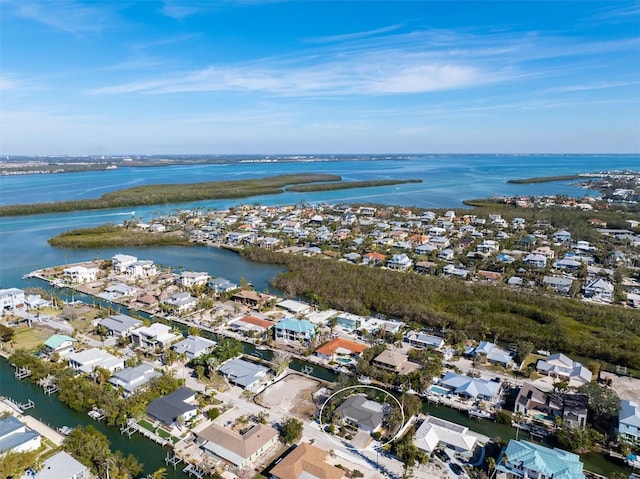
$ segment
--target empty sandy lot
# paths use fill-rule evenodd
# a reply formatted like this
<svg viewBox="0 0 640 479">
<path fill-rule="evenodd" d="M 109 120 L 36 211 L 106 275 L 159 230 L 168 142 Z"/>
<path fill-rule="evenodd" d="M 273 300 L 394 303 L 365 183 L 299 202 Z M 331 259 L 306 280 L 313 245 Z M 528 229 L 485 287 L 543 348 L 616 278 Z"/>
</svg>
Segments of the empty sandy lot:
<svg viewBox="0 0 640 479">
<path fill-rule="evenodd" d="M 320 388 L 320 382 L 295 373 L 292 373 L 276 383 L 270 386 L 256 397 L 256 402 L 266 407 L 275 412 L 285 415 L 289 414 L 303 418 L 308 418 L 312 416 L 315 411 L 316 407 L 313 401 L 313 394 Z"/>
</svg>

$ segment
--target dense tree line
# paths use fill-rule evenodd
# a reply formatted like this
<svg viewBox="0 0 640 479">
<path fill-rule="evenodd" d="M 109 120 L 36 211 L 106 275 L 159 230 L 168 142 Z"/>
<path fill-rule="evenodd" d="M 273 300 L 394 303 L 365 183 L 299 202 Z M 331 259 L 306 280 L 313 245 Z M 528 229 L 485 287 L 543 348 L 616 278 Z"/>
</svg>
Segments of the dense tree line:
<svg viewBox="0 0 640 479">
<path fill-rule="evenodd" d="M 249 248 L 241 253 L 250 260 L 284 265 L 289 269 L 272 280 L 272 284 L 290 297 L 303 296 L 322 304 L 363 315 L 380 313 L 439 330 L 458 330 L 475 339 L 493 339 L 497 336 L 502 340 L 511 342 L 528 341 L 538 348 L 585 356 L 640 369 L 640 312 L 613 306 L 587 304 L 579 301 L 526 291 L 516 291 L 491 285 L 464 282 L 454 278 L 442 278 L 369 267 L 322 259 Z"/>
<path fill-rule="evenodd" d="M 409 183 L 421 183 L 423 180 L 411 179 L 406 180 L 381 180 L 359 181 L 328 183 L 291 186 L 286 188 L 287 191 L 305 192 L 322 191 L 329 191 L 347 189 L 360 188 L 395 185 Z"/>
<path fill-rule="evenodd" d="M 137 229 L 128 229 L 112 224 L 107 224 L 95 227 L 76 229 L 64 232 L 49 239 L 48 243 L 55 247 L 72 248 L 103 248 L 149 246 L 165 246 L 172 245 L 188 246 L 195 245 L 189 239 L 188 234 L 184 231 L 168 233 L 154 233 Z"/>
<path fill-rule="evenodd" d="M 36 203 L 25 205 L 6 205 L 0 207 L 0 216 L 11 216 L 60 212 L 128 207 L 146 205 L 180 203 L 217 199 L 242 198 L 259 195 L 283 193 L 283 187 L 293 184 L 299 184 L 326 181 L 340 181 L 341 177 L 336 175 L 322 174 L 293 174 L 255 179 L 197 183 L 189 184 L 160 184 L 139 186 L 107 193 L 98 198 L 46 203 Z"/>
</svg>

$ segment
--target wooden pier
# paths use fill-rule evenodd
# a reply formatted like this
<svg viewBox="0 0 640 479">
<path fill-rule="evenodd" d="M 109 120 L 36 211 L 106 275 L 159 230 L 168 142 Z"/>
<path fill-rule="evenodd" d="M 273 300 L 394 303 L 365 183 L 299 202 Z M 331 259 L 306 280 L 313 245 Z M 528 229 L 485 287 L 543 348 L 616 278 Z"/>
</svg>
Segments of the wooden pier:
<svg viewBox="0 0 640 479">
<path fill-rule="evenodd" d="M 183 459 L 179 458 L 176 454 L 167 453 L 167 455 L 165 459 L 165 463 L 169 465 L 172 465 L 174 469 L 176 469 L 176 465 L 183 461 L 181 460 Z"/>
</svg>

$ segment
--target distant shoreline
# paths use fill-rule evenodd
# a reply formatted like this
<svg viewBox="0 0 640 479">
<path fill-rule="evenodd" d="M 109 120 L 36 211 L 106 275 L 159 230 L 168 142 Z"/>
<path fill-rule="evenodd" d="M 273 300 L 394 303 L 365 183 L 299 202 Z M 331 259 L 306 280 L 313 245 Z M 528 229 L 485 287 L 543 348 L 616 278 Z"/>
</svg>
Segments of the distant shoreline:
<svg viewBox="0 0 640 479">
<path fill-rule="evenodd" d="M 593 176 L 588 176 L 584 174 L 576 174 L 574 175 L 565 175 L 542 177 L 538 177 L 517 179 L 513 179 L 507 180 L 507 184 L 530 184 L 550 182 L 559 181 L 566 181 L 579 179 L 590 178 Z"/>
</svg>

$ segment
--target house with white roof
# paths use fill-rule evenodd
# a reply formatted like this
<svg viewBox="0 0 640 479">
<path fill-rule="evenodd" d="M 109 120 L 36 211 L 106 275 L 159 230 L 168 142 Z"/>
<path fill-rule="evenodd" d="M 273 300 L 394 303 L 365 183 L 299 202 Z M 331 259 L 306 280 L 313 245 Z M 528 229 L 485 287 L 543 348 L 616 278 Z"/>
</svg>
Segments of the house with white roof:
<svg viewBox="0 0 640 479">
<path fill-rule="evenodd" d="M 562 353 L 556 353 L 538 361 L 536 365 L 536 369 L 538 373 L 562 379 L 568 381 L 570 386 L 579 386 L 590 382 L 592 378 L 592 374 L 590 370 L 585 367 L 580 363 L 572 360 Z"/>
<path fill-rule="evenodd" d="M 637 402 L 629 400 L 622 400 L 621 403 L 619 413 L 619 419 L 618 434 L 621 439 L 632 444 L 640 444 L 640 407 Z"/>
<path fill-rule="evenodd" d="M 510 440 L 505 452 L 497 462 L 497 479 L 526 478 L 584 479 L 583 466 L 578 455 L 558 448 L 553 449 L 522 440 Z"/>
<path fill-rule="evenodd" d="M 70 282 L 75 283 L 84 283 L 96 280 L 100 269 L 96 267 L 92 267 L 88 268 L 80 265 L 78 266 L 68 267 L 63 270 L 63 274 Z"/>
<path fill-rule="evenodd" d="M 408 269 L 412 266 L 413 262 L 407 255 L 403 253 L 404 254 L 394 254 L 387 262 L 387 267 L 397 270 L 404 271 Z"/>
<path fill-rule="evenodd" d="M 499 381 L 476 378 L 464 375 L 460 375 L 453 372 L 447 372 L 437 383 L 455 394 L 466 398 L 479 399 L 485 400 L 491 402 L 495 401 L 498 397 L 500 390 L 501 382 Z"/>
<path fill-rule="evenodd" d="M 130 395 L 137 389 L 144 386 L 153 378 L 161 376 L 161 373 L 155 370 L 153 365 L 144 362 L 137 366 L 126 368 L 113 374 L 109 380 L 111 384 L 117 387 L 121 387 L 125 393 L 125 397 Z"/>
<path fill-rule="evenodd" d="M 109 301 L 115 301 L 121 299 L 121 298 L 132 297 L 136 295 L 137 291 L 135 287 L 122 283 L 116 283 L 108 285 L 104 290 L 96 296 Z"/>
<path fill-rule="evenodd" d="M 443 338 L 425 333 L 421 332 L 409 331 L 403 336 L 403 341 L 412 346 L 418 348 L 432 348 L 438 350 L 444 346 L 445 342 Z"/>
<path fill-rule="evenodd" d="M 64 451 L 61 451 L 48 458 L 42 463 L 42 467 L 35 471 L 29 470 L 23 475 L 21 479 L 87 479 L 92 477 L 88 467 L 78 461 Z"/>
<path fill-rule="evenodd" d="M 413 438 L 414 444 L 420 449 L 430 454 L 438 447 L 443 447 L 452 449 L 464 455 L 469 455 L 473 453 L 477 440 L 476 436 L 468 434 L 468 428 L 464 426 L 432 416 L 427 416 L 422 422 L 418 428 Z"/>
<path fill-rule="evenodd" d="M 614 286 L 609 282 L 602 278 L 599 278 L 586 283 L 584 287 L 584 296 L 591 299 L 608 303 L 611 303 L 613 300 L 614 290 Z"/>
<path fill-rule="evenodd" d="M 86 350 L 72 353 L 67 355 L 69 367 L 75 370 L 89 374 L 93 372 L 96 368 L 101 368 L 113 373 L 124 368 L 124 359 L 113 355 L 99 348 L 94 348 Z"/>
<path fill-rule="evenodd" d="M 25 303 L 25 293 L 23 290 L 16 288 L 10 288 L 6 289 L 0 289 L 0 312 L 9 311 L 13 311 L 23 307 Z"/>
<path fill-rule="evenodd" d="M 161 323 L 154 323 L 149 326 L 144 326 L 140 328 L 136 329 L 131 332 L 131 336 L 133 344 L 144 347 L 151 348 L 160 347 L 164 349 L 182 336 L 172 333 L 170 327 Z"/>
<path fill-rule="evenodd" d="M 61 451 L 46 459 L 36 471 L 29 469 L 22 475 L 21 479 L 88 479 L 93 477 L 88 467 L 81 463 L 64 451 Z"/>
<path fill-rule="evenodd" d="M 203 337 L 191 335 L 171 347 L 177 354 L 185 354 L 189 360 L 196 358 L 205 354 L 208 354 L 217 343 L 214 341 Z"/>
<path fill-rule="evenodd" d="M 197 298 L 193 297 L 187 292 L 181 292 L 173 295 L 169 298 L 164 301 L 164 305 L 165 304 L 171 307 L 174 311 L 178 313 L 182 313 L 194 309 L 197 305 Z"/>
<path fill-rule="evenodd" d="M 295 315 L 301 314 L 305 314 L 311 311 L 312 308 L 310 304 L 300 301 L 285 299 L 275 305 Z"/>
<path fill-rule="evenodd" d="M 140 260 L 128 265 L 125 270 L 125 273 L 129 276 L 133 278 L 145 278 L 149 277 L 154 276 L 158 273 L 157 267 L 152 260 Z"/>
<path fill-rule="evenodd" d="M 123 254 L 117 254 L 112 257 L 112 264 L 114 269 L 120 273 L 124 273 L 129 266 L 137 262 L 138 258 L 134 256 Z"/>
<path fill-rule="evenodd" d="M 537 268 L 545 268 L 547 261 L 547 257 L 543 255 L 539 254 L 535 254 L 531 253 L 523 258 L 523 263 L 530 266 Z"/>
<path fill-rule="evenodd" d="M 210 275 L 206 272 L 183 271 L 178 278 L 178 284 L 183 287 L 187 288 L 195 286 L 203 286 L 207 284 L 210 279 Z"/>
<path fill-rule="evenodd" d="M 269 369 L 261 365 L 239 358 L 234 358 L 223 363 L 217 370 L 229 381 L 241 387 L 246 390 L 252 391 L 256 391 L 260 382 L 268 374 Z"/>
<path fill-rule="evenodd" d="M 13 416 L 8 416 L 0 421 L 0 455 L 10 452 L 19 453 L 34 451 L 40 448 L 41 444 L 41 437 L 39 433 L 30 429 L 21 421 Z"/>
</svg>

